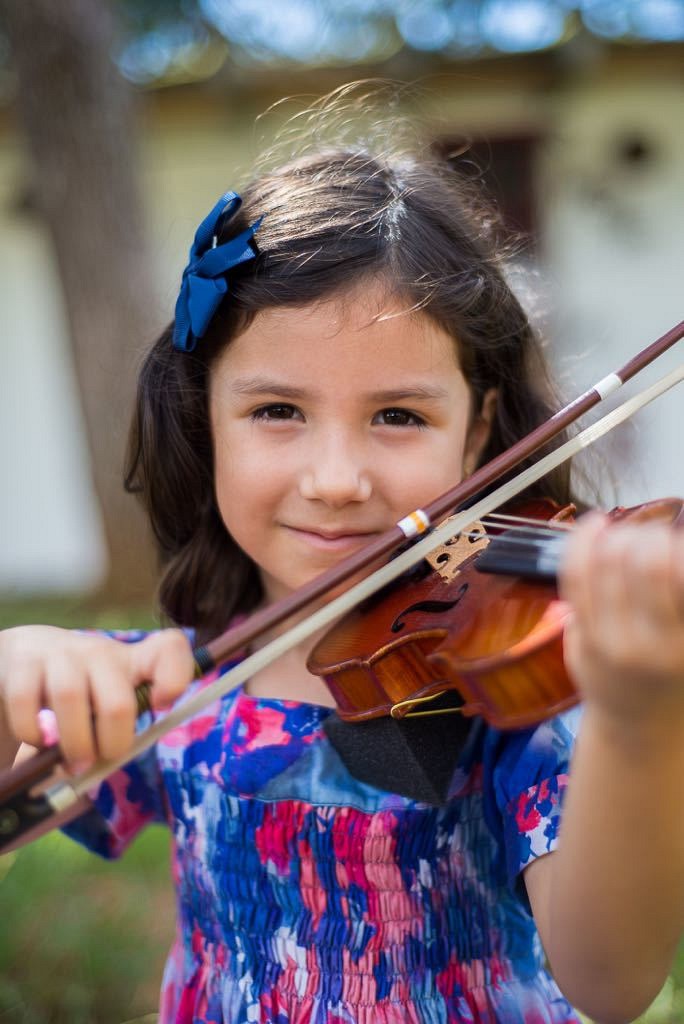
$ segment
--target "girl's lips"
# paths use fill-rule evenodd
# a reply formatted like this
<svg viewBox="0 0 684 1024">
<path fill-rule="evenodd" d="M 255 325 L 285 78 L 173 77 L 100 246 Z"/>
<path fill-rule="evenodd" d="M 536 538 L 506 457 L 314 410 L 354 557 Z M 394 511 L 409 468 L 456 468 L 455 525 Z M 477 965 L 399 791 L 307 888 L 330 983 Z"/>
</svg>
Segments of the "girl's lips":
<svg viewBox="0 0 684 1024">
<path fill-rule="evenodd" d="M 369 542 L 373 537 L 377 536 L 377 532 L 324 534 L 289 526 L 285 528 L 302 541 L 308 545 L 322 551 L 341 551 L 358 548 Z"/>
</svg>

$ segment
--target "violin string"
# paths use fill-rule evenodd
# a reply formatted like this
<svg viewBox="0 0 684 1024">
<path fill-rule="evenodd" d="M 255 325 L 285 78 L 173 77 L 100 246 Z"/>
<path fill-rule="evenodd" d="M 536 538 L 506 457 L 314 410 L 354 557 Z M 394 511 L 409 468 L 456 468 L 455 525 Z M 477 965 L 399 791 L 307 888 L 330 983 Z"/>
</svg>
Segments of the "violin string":
<svg viewBox="0 0 684 1024">
<path fill-rule="evenodd" d="M 505 525 L 495 522 L 490 522 L 488 518 L 483 518 L 480 522 L 484 527 L 495 528 L 501 532 L 490 536 L 498 538 L 522 534 L 529 536 L 533 533 L 539 539 L 547 538 L 552 539 L 560 537 L 567 537 L 571 531 L 548 528 L 543 524 L 539 524 L 532 521 L 519 526 L 515 525 Z"/>
<path fill-rule="evenodd" d="M 541 550 L 553 549 L 557 543 L 565 540 L 566 534 L 562 533 L 551 533 L 546 537 L 524 536 L 527 528 L 514 528 L 495 538 L 490 538 L 507 547 L 523 547 Z M 466 530 L 460 532 L 459 536 L 474 541 L 482 539 L 483 535 L 477 531 L 470 531 Z"/>
<path fill-rule="evenodd" d="M 500 520 L 514 524 L 523 524 L 551 532 L 570 532 L 575 528 L 575 524 L 562 521 L 556 521 L 538 520 L 533 517 L 515 516 L 511 514 L 497 513 L 490 513 L 480 521 L 485 525 L 489 525 L 491 521 L 496 520 L 498 522 L 491 522 L 491 526 L 496 526 Z"/>
<path fill-rule="evenodd" d="M 550 523 L 530 517 L 519 517 L 494 513 L 483 517 L 478 522 L 481 526 L 500 528 L 504 525 L 498 522 L 492 522 L 493 519 L 504 519 L 511 523 L 496 539 L 499 540 L 504 538 L 512 543 L 517 535 L 524 535 L 519 543 L 533 543 L 542 544 L 546 541 L 553 543 L 557 538 L 566 536 L 575 528 L 574 524 L 556 523 Z M 460 532 L 458 536 L 473 540 L 482 538 L 482 533 L 477 530 L 466 530 Z M 530 536 L 530 529 L 534 529 L 535 537 Z"/>
</svg>

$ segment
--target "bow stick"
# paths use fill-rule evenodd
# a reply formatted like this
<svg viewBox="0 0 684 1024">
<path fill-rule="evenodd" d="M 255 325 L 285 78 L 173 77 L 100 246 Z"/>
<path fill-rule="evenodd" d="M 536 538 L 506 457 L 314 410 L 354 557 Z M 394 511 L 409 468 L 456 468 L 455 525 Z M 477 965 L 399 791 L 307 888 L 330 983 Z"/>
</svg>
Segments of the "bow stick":
<svg viewBox="0 0 684 1024">
<path fill-rule="evenodd" d="M 621 367 L 605 377 L 531 433 L 424 508 L 413 512 L 377 539 L 287 597 L 257 613 L 204 646 L 194 649 L 197 679 L 228 659 L 229 655 L 288 618 L 411 538 L 429 531 L 429 535 L 266 645 L 196 694 L 181 699 L 171 711 L 138 736 L 125 755 L 114 761 L 100 761 L 80 776 L 58 782 L 37 797 L 29 791 L 49 775 L 62 758 L 58 747 L 46 748 L 16 768 L 0 774 L 0 850 L 42 833 L 86 810 L 88 791 L 154 744 L 160 737 L 214 702 L 290 649 L 411 568 L 435 547 L 448 541 L 475 519 L 479 519 L 507 501 L 684 379 L 684 363 L 522 472 L 437 528 L 431 526 L 546 444 L 582 415 L 614 392 L 684 336 L 684 320 Z M 145 684 L 139 689 L 141 709 L 146 704 Z"/>
</svg>

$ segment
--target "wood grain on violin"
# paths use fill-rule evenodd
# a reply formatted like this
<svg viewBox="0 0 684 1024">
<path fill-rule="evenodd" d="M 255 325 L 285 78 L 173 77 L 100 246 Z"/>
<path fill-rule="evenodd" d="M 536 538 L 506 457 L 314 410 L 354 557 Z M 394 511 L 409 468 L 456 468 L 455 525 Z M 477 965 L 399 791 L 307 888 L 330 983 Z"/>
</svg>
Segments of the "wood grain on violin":
<svg viewBox="0 0 684 1024">
<path fill-rule="evenodd" d="M 431 571 L 402 585 L 396 585 L 353 610 L 315 646 L 308 661 L 309 670 L 323 678 L 335 699 L 340 717 L 350 723 L 386 715 L 397 717 L 430 711 L 435 697 L 453 689 L 464 699 L 459 711 L 468 718 L 478 714 L 497 729 L 527 728 L 572 706 L 579 699 L 563 664 L 562 631 L 569 609 L 558 597 L 548 563 L 561 554 L 563 533 L 552 527 L 568 523 L 573 510 L 538 501 L 516 509 L 524 524 L 534 519 L 548 524 L 545 530 L 511 526 L 504 532 L 495 517 L 493 544 L 483 543 L 483 533 L 476 531 L 474 548 L 448 573 L 442 573 L 440 559 L 449 554 L 447 546 L 432 557 Z M 668 498 L 628 509 L 620 507 L 609 514 L 614 521 L 684 523 L 684 502 Z M 535 578 L 541 550 L 544 554 L 543 582 Z M 524 579 L 512 574 L 509 547 Z"/>
</svg>

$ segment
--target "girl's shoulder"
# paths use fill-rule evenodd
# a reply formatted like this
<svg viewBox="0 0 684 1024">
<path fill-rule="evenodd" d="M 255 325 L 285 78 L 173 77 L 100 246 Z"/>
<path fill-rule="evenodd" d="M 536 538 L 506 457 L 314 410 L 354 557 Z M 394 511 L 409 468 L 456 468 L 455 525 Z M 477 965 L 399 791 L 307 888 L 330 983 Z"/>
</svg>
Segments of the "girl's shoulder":
<svg viewBox="0 0 684 1024">
<path fill-rule="evenodd" d="M 473 780 L 477 779 L 485 802 L 501 813 L 524 794 L 531 792 L 540 786 L 557 786 L 559 781 L 567 778 L 574 747 L 581 723 L 582 707 L 578 706 L 530 728 L 514 730 L 497 730 L 478 719 L 474 725 L 457 765 L 450 789 L 451 796 L 456 798 L 473 787 Z"/>
<path fill-rule="evenodd" d="M 487 729 L 482 746 L 482 758 L 485 770 L 489 770 L 496 779 L 499 786 L 504 786 L 507 791 L 517 792 L 539 780 L 561 773 L 567 772 L 582 718 L 582 707 L 579 705 L 529 728 L 509 731 Z"/>
</svg>

